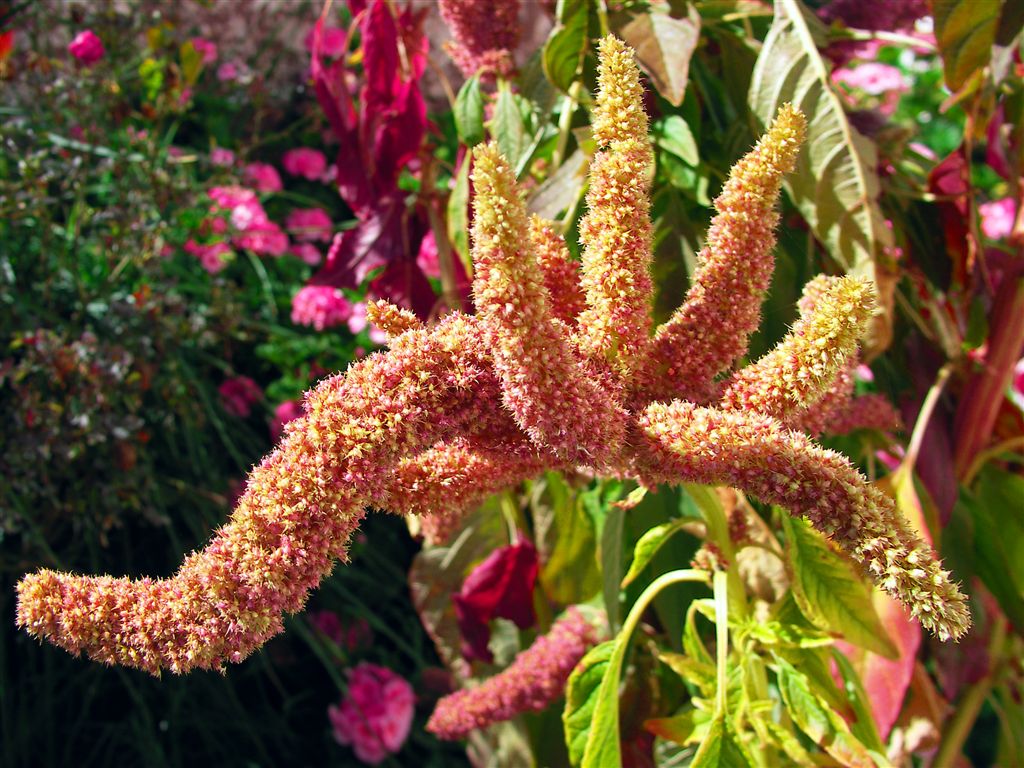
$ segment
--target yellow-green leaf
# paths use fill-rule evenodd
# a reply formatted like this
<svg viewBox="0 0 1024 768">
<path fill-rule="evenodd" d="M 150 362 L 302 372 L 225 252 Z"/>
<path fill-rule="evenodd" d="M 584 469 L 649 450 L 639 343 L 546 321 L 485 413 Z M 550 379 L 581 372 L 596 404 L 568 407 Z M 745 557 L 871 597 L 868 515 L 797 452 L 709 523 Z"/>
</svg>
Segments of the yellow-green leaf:
<svg viewBox="0 0 1024 768">
<path fill-rule="evenodd" d="M 1002 0 L 931 0 L 935 36 L 943 61 L 946 82 L 951 91 L 956 92 L 979 70 L 989 64 L 999 22 Z"/>
</svg>

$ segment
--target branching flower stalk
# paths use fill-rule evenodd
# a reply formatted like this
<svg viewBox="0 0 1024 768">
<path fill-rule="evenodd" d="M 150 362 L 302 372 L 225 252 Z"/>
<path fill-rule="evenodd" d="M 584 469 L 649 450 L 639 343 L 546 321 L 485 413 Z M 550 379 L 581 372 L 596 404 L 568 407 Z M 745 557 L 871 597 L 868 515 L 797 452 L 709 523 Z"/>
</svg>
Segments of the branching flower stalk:
<svg viewBox="0 0 1024 768">
<path fill-rule="evenodd" d="M 835 387 L 874 308 L 869 286 L 848 277 L 822 281 L 790 334 L 762 360 L 719 380 L 744 352 L 771 275 L 776 203 L 783 174 L 792 168 L 806 129 L 802 113 L 785 105 L 754 149 L 735 166 L 721 194 L 693 285 L 682 307 L 651 336 L 649 315 L 651 246 L 646 185 L 650 154 L 637 65 L 621 41 L 603 40 L 594 130 L 600 149 L 592 164 L 581 273 L 575 275 L 550 230 L 529 221 L 512 170 L 493 144 L 476 148 L 474 165 L 475 211 L 473 235 L 475 317 L 455 313 L 429 329 L 398 310 L 379 305 L 372 311 L 393 337 L 389 347 L 321 384 L 307 396 L 305 416 L 290 423 L 280 446 L 253 471 L 236 510 L 205 550 L 189 556 L 175 576 L 161 580 L 79 576 L 42 569 L 18 583 L 18 624 L 74 654 L 157 672 L 219 667 L 242 659 L 282 629 L 282 613 L 298 611 L 336 559 L 345 559 L 348 540 L 368 507 L 424 514 L 438 539 L 484 496 L 550 469 L 582 467 L 654 483 L 692 482 L 730 485 L 808 518 L 940 639 L 961 637 L 970 624 L 964 598 L 929 547 L 903 521 L 890 498 L 870 485 L 842 455 L 821 448 L 795 427 L 816 403 L 849 401 L 849 391 Z"/>
</svg>

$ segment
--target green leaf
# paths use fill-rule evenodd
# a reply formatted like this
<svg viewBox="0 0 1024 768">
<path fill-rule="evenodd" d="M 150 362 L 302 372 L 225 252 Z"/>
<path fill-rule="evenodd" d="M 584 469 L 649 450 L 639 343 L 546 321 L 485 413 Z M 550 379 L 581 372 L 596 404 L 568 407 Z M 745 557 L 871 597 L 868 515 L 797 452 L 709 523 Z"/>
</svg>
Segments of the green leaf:
<svg viewBox="0 0 1024 768">
<path fill-rule="evenodd" d="M 456 177 L 455 184 L 449 197 L 447 205 L 447 231 L 449 239 L 466 270 L 468 276 L 472 277 L 473 269 L 468 237 L 469 223 L 469 174 L 471 163 L 471 158 L 469 153 L 463 160 Z"/>
<path fill-rule="evenodd" d="M 711 713 L 706 710 L 692 709 L 670 717 L 647 719 L 643 725 L 644 729 L 662 738 L 682 746 L 701 741 L 706 737 L 712 722 Z"/>
<path fill-rule="evenodd" d="M 701 22 L 699 13 L 692 3 L 686 3 L 686 16 L 681 18 L 673 16 L 669 2 L 652 2 L 646 7 L 609 14 L 609 28 L 635 50 L 640 65 L 649 76 L 658 92 L 674 106 L 679 106 L 684 99 L 689 73 L 690 61 L 700 37 Z"/>
<path fill-rule="evenodd" d="M 946 83 L 952 92 L 957 92 L 978 71 L 989 63 L 999 23 L 1001 0 L 932 0 L 931 4 L 936 41 L 943 60 Z"/>
<path fill-rule="evenodd" d="M 605 714 L 610 706 L 615 713 L 615 734 L 618 739 L 617 704 L 617 689 L 614 701 L 599 703 L 605 678 L 618 643 L 615 639 L 598 644 L 586 654 L 571 674 L 567 683 L 565 707 L 563 713 L 563 722 L 570 761 L 573 766 L 581 765 L 591 732 L 596 727 L 606 727 L 607 724 L 598 725 L 596 721 L 599 711 Z"/>
<path fill-rule="evenodd" d="M 800 730 L 842 764 L 851 768 L 875 768 L 875 763 L 868 751 L 852 734 L 843 718 L 828 706 L 813 690 L 807 677 L 783 659 L 776 655 L 778 686 L 787 710 Z"/>
<path fill-rule="evenodd" d="M 889 637 L 872 604 L 872 589 L 861 575 L 845 560 L 833 552 L 822 535 L 815 531 L 804 520 L 783 515 L 786 538 L 787 559 L 793 570 L 792 592 L 802 612 L 817 626 L 840 634 L 850 642 L 891 659 L 898 658 L 898 651 Z"/>
<path fill-rule="evenodd" d="M 621 584 L 623 588 L 633 581 L 650 562 L 661 547 L 670 537 L 680 529 L 685 520 L 675 520 L 655 527 L 647 531 L 637 542 L 634 548 L 633 560 Z"/>
<path fill-rule="evenodd" d="M 585 0 L 575 0 L 559 4 L 559 24 L 553 29 L 544 45 L 542 55 L 543 69 L 549 81 L 556 87 L 564 92 L 568 92 L 580 69 L 588 48 L 588 18 L 590 11 L 590 3 Z"/>
<path fill-rule="evenodd" d="M 179 55 L 182 77 L 186 84 L 190 86 L 194 85 L 198 78 L 203 68 L 203 57 L 196 49 L 191 41 L 187 41 L 179 47 Z"/>
<path fill-rule="evenodd" d="M 604 600 L 610 626 L 616 631 L 621 624 L 620 597 L 620 586 L 622 578 L 623 527 L 625 512 L 622 508 L 612 505 L 608 509 L 601 534 L 600 555 Z"/>
<path fill-rule="evenodd" d="M 484 113 L 483 100 L 478 75 L 473 75 L 463 84 L 457 96 L 454 108 L 454 118 L 457 132 L 460 139 L 463 143 L 470 147 L 474 146 L 484 140 Z"/>
<path fill-rule="evenodd" d="M 857 673 L 846 654 L 833 647 L 832 652 L 832 659 L 839 671 L 844 681 L 843 689 L 855 716 L 851 726 L 852 733 L 869 749 L 882 754 L 886 753 L 886 748 L 880 737 L 875 720 L 867 694 Z"/>
<path fill-rule="evenodd" d="M 876 318 L 870 345 L 877 349 L 885 348 L 891 335 L 891 312 L 895 282 L 888 277 L 888 250 L 894 243 L 880 207 L 876 147 L 850 124 L 840 99 L 831 84 L 830 69 L 819 53 L 818 44 L 824 41 L 824 27 L 798 0 L 775 0 L 775 18 L 754 67 L 748 98 L 752 111 L 765 125 L 771 121 L 783 103 L 791 102 L 805 113 L 808 125 L 806 141 L 798 157 L 795 170 L 786 178 L 786 186 L 792 199 L 818 239 L 823 243 L 833 260 L 847 273 L 873 281 L 884 313 Z"/>
<path fill-rule="evenodd" d="M 528 141 L 521 111 L 512 92 L 507 83 L 501 82 L 494 112 L 494 116 L 490 124 L 490 131 L 496 142 L 501 153 L 513 168 L 517 167 L 521 157 L 525 151 Z"/>
<path fill-rule="evenodd" d="M 655 143 L 660 147 L 673 154 L 692 166 L 696 166 L 699 161 L 699 152 L 697 144 L 689 125 L 684 118 L 678 115 L 670 115 L 662 119 L 655 121 L 652 127 L 652 133 Z"/>
<path fill-rule="evenodd" d="M 583 507 L 583 502 L 557 473 L 548 473 L 542 483 L 538 483 L 531 504 L 537 542 L 542 554 L 543 567 L 540 572 L 540 579 L 545 593 L 551 601 L 563 605 L 588 601 L 602 588 L 601 576 L 594 554 L 596 539 L 593 521 Z"/>
<path fill-rule="evenodd" d="M 724 717 L 720 715 L 713 720 L 707 734 L 701 743 L 689 768 L 717 768 L 721 765 L 720 761 L 725 735 L 725 726 Z"/>
<path fill-rule="evenodd" d="M 658 653 L 658 659 L 668 666 L 685 681 L 697 687 L 705 695 L 714 691 L 716 679 L 716 670 L 713 663 L 709 664 L 686 655 L 672 652 L 663 651 Z"/>
<path fill-rule="evenodd" d="M 584 183 L 588 166 L 588 160 L 585 153 L 577 149 L 560 165 L 558 169 L 541 184 L 528 198 L 528 207 L 530 211 L 549 221 L 556 220 L 565 211 L 581 198 L 581 189 Z"/>
</svg>

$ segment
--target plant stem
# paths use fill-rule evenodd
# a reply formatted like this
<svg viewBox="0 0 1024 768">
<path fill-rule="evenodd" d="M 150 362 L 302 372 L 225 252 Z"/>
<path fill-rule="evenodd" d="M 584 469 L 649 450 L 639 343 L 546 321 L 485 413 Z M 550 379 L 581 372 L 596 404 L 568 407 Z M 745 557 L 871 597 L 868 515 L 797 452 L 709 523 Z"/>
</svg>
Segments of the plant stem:
<svg viewBox="0 0 1024 768">
<path fill-rule="evenodd" d="M 726 714 L 727 706 L 727 667 L 728 645 L 728 574 L 724 571 L 716 571 L 713 580 L 715 611 L 716 639 L 716 660 L 717 682 L 715 716 L 722 717 Z"/>
</svg>

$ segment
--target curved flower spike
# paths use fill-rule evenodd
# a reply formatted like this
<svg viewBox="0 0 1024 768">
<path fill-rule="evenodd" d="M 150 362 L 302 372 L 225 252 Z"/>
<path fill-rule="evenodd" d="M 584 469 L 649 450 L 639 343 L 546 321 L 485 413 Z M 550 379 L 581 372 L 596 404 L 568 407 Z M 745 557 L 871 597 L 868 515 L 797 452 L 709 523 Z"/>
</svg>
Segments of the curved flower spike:
<svg viewBox="0 0 1024 768">
<path fill-rule="evenodd" d="M 730 410 L 752 411 L 782 419 L 817 402 L 827 391 L 846 362 L 856 351 L 858 339 L 866 329 L 874 308 L 873 289 L 870 282 L 849 277 L 827 278 L 816 301 L 804 304 L 800 317 L 788 335 L 767 355 L 733 375 L 727 383 L 719 407 Z"/>
<path fill-rule="evenodd" d="M 648 347 L 650 332 L 650 307 L 653 291 L 650 272 L 652 246 L 649 193 L 653 163 L 639 74 L 632 50 L 612 36 L 600 42 L 599 90 L 596 98 L 593 131 L 599 150 L 590 165 L 590 185 L 586 199 L 589 210 L 580 223 L 580 241 L 582 245 L 582 285 L 588 306 L 579 317 L 577 343 L 584 356 L 607 363 L 623 377 L 629 376 Z"/>
<path fill-rule="evenodd" d="M 553 701 L 563 694 L 568 677 L 590 647 L 598 641 L 596 630 L 577 609 L 571 608 L 552 627 L 548 634 L 540 637 L 526 650 L 520 653 L 509 667 L 475 688 L 462 690 L 447 696 L 439 701 L 426 729 L 444 740 L 462 739 L 473 730 L 510 719 L 523 712 L 543 710 Z"/>
<path fill-rule="evenodd" d="M 779 216 L 774 210 L 784 174 L 792 170 L 806 131 L 806 119 L 800 111 L 786 103 L 753 150 L 735 165 L 715 204 L 717 212 L 708 231 L 706 246 L 698 256 L 698 268 L 684 304 L 657 330 L 640 385 L 647 400 L 677 397 L 705 401 L 711 392 L 710 381 L 746 352 L 748 337 L 759 326 L 761 302 L 770 283 L 773 266 L 774 231 Z"/>
<path fill-rule="evenodd" d="M 812 429 L 800 422 L 800 427 L 813 434 L 814 432 L 836 435 L 843 435 L 859 429 L 879 430 L 885 432 L 897 432 L 903 428 L 901 418 L 890 402 L 879 394 L 867 394 L 846 399 L 829 410 L 813 426 L 817 429 Z"/>
<path fill-rule="evenodd" d="M 943 639 L 962 637 L 971 623 L 964 597 L 941 568 L 931 548 L 906 524 L 889 497 L 870 484 L 841 455 L 814 445 L 806 436 L 785 429 L 778 421 L 758 414 L 731 412 L 678 401 L 649 405 L 640 420 L 640 433 L 646 441 L 636 467 L 645 484 L 690 482 L 729 485 L 742 490 L 766 502 L 782 505 L 792 513 L 803 516 L 858 562 L 879 586 L 900 600 L 923 625 Z"/>
<path fill-rule="evenodd" d="M 478 314 L 486 329 L 496 371 L 502 383 L 503 401 L 522 428 L 536 444 L 552 451 L 557 456 L 591 463 L 619 449 L 625 433 L 625 412 L 584 372 L 552 317 L 542 275 L 528 238 L 522 237 L 528 230 L 526 212 L 511 169 L 493 143 L 475 149 L 472 177 L 475 191 L 472 253 L 475 267 L 473 291 Z"/>
<path fill-rule="evenodd" d="M 535 215 L 530 219 L 530 237 L 550 300 L 551 311 L 556 318 L 570 327 L 576 326 L 578 317 L 586 307 L 585 298 L 580 285 L 579 265 L 571 259 L 563 238 L 554 229 L 550 223 Z"/>
<path fill-rule="evenodd" d="M 406 332 L 412 330 L 421 330 L 425 327 L 422 321 L 412 312 L 383 299 L 379 299 L 366 305 L 367 322 L 379 328 L 387 334 L 389 342 Z"/>
</svg>

